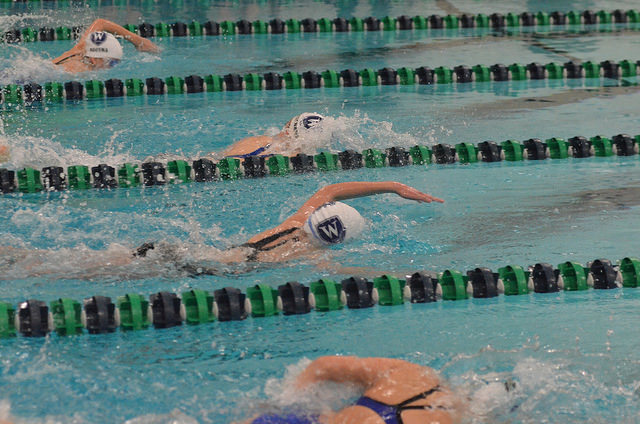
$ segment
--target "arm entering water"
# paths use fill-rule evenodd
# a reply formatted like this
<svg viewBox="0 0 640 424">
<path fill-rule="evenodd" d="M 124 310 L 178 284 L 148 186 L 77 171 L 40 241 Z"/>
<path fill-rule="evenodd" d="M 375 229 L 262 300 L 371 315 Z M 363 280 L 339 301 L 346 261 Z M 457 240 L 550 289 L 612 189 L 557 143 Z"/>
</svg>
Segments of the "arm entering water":
<svg viewBox="0 0 640 424">
<path fill-rule="evenodd" d="M 305 202 L 299 210 L 276 227 L 261 233 L 255 236 L 248 241 L 250 243 L 261 240 L 269 236 L 284 230 L 295 227 L 301 227 L 308 216 L 321 206 L 327 203 L 354 198 L 367 196 L 384 193 L 394 193 L 406 199 L 429 203 L 433 201 L 443 203 L 444 200 L 419 191 L 419 190 L 401 183 L 392 181 L 384 182 L 349 182 L 334 184 L 324 187 L 317 191 L 310 199 Z"/>
<path fill-rule="evenodd" d="M 84 54 L 86 40 L 91 33 L 97 31 L 103 31 L 120 36 L 134 45 L 137 50 L 154 53 L 161 52 L 158 46 L 149 40 L 138 35 L 113 22 L 103 19 L 96 19 L 82 35 L 76 45 L 69 50 L 51 61 L 55 64 L 58 64 L 68 58 L 80 54 Z"/>
</svg>

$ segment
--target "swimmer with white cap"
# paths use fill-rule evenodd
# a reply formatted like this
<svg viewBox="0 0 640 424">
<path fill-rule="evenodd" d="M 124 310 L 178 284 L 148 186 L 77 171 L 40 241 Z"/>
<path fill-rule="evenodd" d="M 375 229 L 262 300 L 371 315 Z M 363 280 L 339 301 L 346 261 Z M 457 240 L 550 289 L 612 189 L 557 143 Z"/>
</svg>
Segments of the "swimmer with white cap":
<svg viewBox="0 0 640 424">
<path fill-rule="evenodd" d="M 392 181 L 384 182 L 348 182 L 329 185 L 319 190 L 308 200 L 304 203 L 300 209 L 278 226 L 255 236 L 243 245 L 253 249 L 250 259 L 268 261 L 286 258 L 299 251 L 304 251 L 303 246 L 326 246 L 341 243 L 357 237 L 365 227 L 364 219 L 357 210 L 341 202 L 343 200 L 383 193 L 394 193 L 406 199 L 429 203 L 433 201 L 443 203 L 443 200 L 401 183 Z"/>
<path fill-rule="evenodd" d="M 79 42 L 71 49 L 53 60 L 54 65 L 59 65 L 66 71 L 72 73 L 111 68 L 121 61 L 123 56 L 123 48 L 115 36 L 119 36 L 130 42 L 140 51 L 157 53 L 161 50 L 152 42 L 110 21 L 102 19 L 96 19 L 82 35 Z"/>
<path fill-rule="evenodd" d="M 241 159 L 253 156 L 269 156 L 275 154 L 292 154 L 301 153 L 295 148 L 301 144 L 296 142 L 302 140 L 315 134 L 322 128 L 322 124 L 325 118 L 320 113 L 303 113 L 296 116 L 286 123 L 282 131 L 278 134 L 274 136 L 253 136 L 242 139 L 223 151 L 219 154 L 213 153 L 214 156 L 233 157 Z"/>
<path fill-rule="evenodd" d="M 264 262 L 272 263 L 284 261 L 309 254 L 318 247 L 335 245 L 357 237 L 365 227 L 365 220 L 356 209 L 341 202 L 343 200 L 383 193 L 394 193 L 406 199 L 429 203 L 433 201 L 443 203 L 442 199 L 427 194 L 399 182 L 388 181 L 384 182 L 349 182 L 334 184 L 321 188 L 292 215 L 279 225 L 253 237 L 243 244 L 228 250 L 218 259 L 221 263 Z M 155 248 L 154 243 L 145 243 L 133 253 L 133 257 L 145 257 L 148 251 Z M 209 270 L 195 266 L 185 267 L 194 270 L 192 274 L 215 274 L 216 270 Z"/>
<path fill-rule="evenodd" d="M 340 201 L 382 193 L 394 193 L 406 199 L 429 203 L 445 201 L 398 182 L 387 181 L 383 182 L 348 182 L 329 185 L 320 189 L 293 214 L 277 226 L 262 232 L 241 245 L 222 250 L 213 249 L 211 258 L 200 256 L 196 259 L 184 254 L 184 248 L 173 243 L 161 242 L 157 243 L 147 242 L 132 251 L 123 249 L 99 250 L 90 255 L 85 249 L 82 254 L 83 262 L 73 261 L 70 269 L 48 266 L 49 257 L 57 257 L 59 250 L 38 249 L 35 253 L 30 250 L 0 245 L 0 256 L 6 264 L 16 263 L 16 268 L 5 274 L 24 278 L 48 275 L 49 279 L 59 275 L 63 278 L 102 278 L 108 276 L 121 276 L 128 279 L 135 275 L 144 275 L 144 278 L 174 270 L 193 277 L 201 275 L 225 275 L 250 271 L 261 263 L 279 263 L 302 257 L 313 258 L 320 248 L 339 244 L 358 237 L 366 226 L 364 218 L 353 208 Z M 145 262 L 162 266 L 144 266 Z M 211 266 L 212 260 L 217 265 Z"/>
</svg>

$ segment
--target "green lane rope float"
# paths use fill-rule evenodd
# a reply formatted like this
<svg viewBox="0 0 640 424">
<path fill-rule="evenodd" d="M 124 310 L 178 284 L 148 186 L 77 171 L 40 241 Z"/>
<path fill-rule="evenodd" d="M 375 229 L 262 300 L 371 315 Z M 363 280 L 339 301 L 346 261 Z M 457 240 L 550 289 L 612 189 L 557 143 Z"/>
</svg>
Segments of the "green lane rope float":
<svg viewBox="0 0 640 424">
<path fill-rule="evenodd" d="M 9 338 L 17 336 L 42 337 L 54 332 L 59 336 L 70 336 L 84 333 L 97 334 L 141 330 L 151 327 L 159 329 L 179 326 L 211 323 L 215 321 L 232 321 L 281 315 L 304 315 L 312 311 L 327 312 L 347 309 L 361 309 L 379 306 L 397 306 L 406 303 L 425 303 L 505 296 L 599 289 L 637 288 L 640 284 L 640 258 L 626 257 L 615 264 L 606 259 L 597 259 L 584 266 L 575 262 L 562 262 L 555 267 L 547 263 L 538 263 L 524 268 L 518 265 L 503 266 L 496 272 L 481 267 L 466 271 L 448 270 L 441 272 L 417 272 L 400 279 L 387 273 L 370 281 L 356 275 L 338 282 L 326 278 L 315 281 L 306 286 L 297 282 L 288 282 L 275 288 L 263 283 L 247 288 L 244 293 L 237 288 L 227 287 L 211 292 L 195 289 L 180 293 L 162 292 L 153 294 L 147 299 L 139 294 L 126 294 L 113 301 L 110 297 L 93 296 L 80 302 L 66 298 L 59 298 L 47 304 L 41 300 L 29 299 L 15 307 L 8 302 L 0 302 L 0 338 Z"/>
<path fill-rule="evenodd" d="M 269 21 L 258 20 L 252 22 L 247 20 L 215 22 L 211 21 L 203 23 L 194 21 L 190 22 L 126 24 L 125 28 L 144 37 L 224 36 L 231 35 L 300 33 L 317 33 L 383 31 L 480 29 L 495 30 L 529 28 L 540 31 L 545 30 L 567 28 L 572 30 L 611 29 L 612 25 L 618 28 L 636 28 L 636 24 L 640 23 L 640 12 L 636 10 L 625 10 L 618 9 L 612 12 L 602 10 L 597 12 L 589 10 L 565 12 L 524 12 L 519 14 L 511 13 L 478 14 L 414 16 L 384 17 L 317 19 L 273 19 Z M 77 38 L 83 31 L 82 27 L 61 27 L 54 28 L 49 27 L 13 29 L 5 32 L 0 38 L 8 43 L 63 40 Z M 12 0 L 0 0 L 2 4 Z"/>
<path fill-rule="evenodd" d="M 394 147 L 383 150 L 369 149 L 359 152 L 348 150 L 339 153 L 323 152 L 314 155 L 300 154 L 290 157 L 275 155 L 269 157 L 225 158 L 215 163 L 211 159 L 203 158 L 188 162 L 184 160 L 175 160 L 164 163 L 159 162 L 127 163 L 115 167 L 104 164 L 91 167 L 84 165 L 71 165 L 65 169 L 60 166 L 49 166 L 40 170 L 28 167 L 16 171 L 0 167 L 0 193 L 29 193 L 87 189 L 91 188 L 106 189 L 159 186 L 164 185 L 264 177 L 268 175 L 274 176 L 366 168 L 396 167 L 414 165 L 444 164 L 534 160 L 619 156 L 630 156 L 638 154 L 640 143 L 640 135 L 619 134 L 610 138 L 600 135 L 592 137 L 577 136 L 566 139 L 555 137 L 543 141 L 534 137 L 525 141 L 507 140 L 500 143 L 485 141 L 475 144 L 462 142 L 455 145 L 437 144 L 432 146 Z"/>
<path fill-rule="evenodd" d="M 11 105 L 39 102 L 77 101 L 85 99 L 94 99 L 159 95 L 231 91 L 289 90 L 370 86 L 390 86 L 466 84 L 472 83 L 535 80 L 565 80 L 570 81 L 602 78 L 616 80 L 640 76 L 640 60 L 626 60 L 576 63 L 572 61 L 562 64 L 553 62 L 545 64 L 535 63 L 506 65 L 502 64 L 469 66 L 461 65 L 451 68 L 441 66 L 434 69 L 426 66 L 415 68 L 410 67 L 354 70 L 346 69 L 341 71 L 327 70 L 321 72 L 313 71 L 302 72 L 288 71 L 282 74 L 272 72 L 261 74 L 194 75 L 184 77 L 172 76 L 162 79 L 157 77 L 121 79 L 57 82 L 48 82 L 42 85 L 36 83 L 0 85 L 0 103 Z M 636 82 L 625 81 L 630 85 Z"/>
</svg>

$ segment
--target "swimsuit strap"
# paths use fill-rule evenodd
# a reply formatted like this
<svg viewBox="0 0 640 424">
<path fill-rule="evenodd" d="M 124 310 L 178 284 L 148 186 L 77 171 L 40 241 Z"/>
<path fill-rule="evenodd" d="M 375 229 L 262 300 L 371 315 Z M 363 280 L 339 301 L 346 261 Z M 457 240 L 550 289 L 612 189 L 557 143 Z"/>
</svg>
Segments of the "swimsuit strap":
<svg viewBox="0 0 640 424">
<path fill-rule="evenodd" d="M 57 65 L 61 64 L 65 62 L 71 58 L 82 55 L 80 53 L 77 53 L 70 55 L 61 59 L 53 64 Z"/>
<path fill-rule="evenodd" d="M 396 405 L 388 405 L 370 398 L 366 396 L 362 396 L 354 405 L 362 406 L 369 409 L 374 412 L 382 419 L 385 424 L 399 424 L 396 411 Z"/>
<path fill-rule="evenodd" d="M 270 148 L 271 144 L 267 144 L 267 145 L 261 147 L 257 149 L 252 152 L 246 154 L 236 155 L 230 155 L 226 157 L 232 158 L 236 158 L 243 159 L 254 156 L 257 156 L 264 152 L 268 149 Z M 261 155 L 264 156 L 273 156 L 269 154 L 267 155 Z"/>
<path fill-rule="evenodd" d="M 411 403 L 426 398 L 435 392 L 440 391 L 440 386 L 438 384 L 432 388 L 395 405 L 390 405 L 370 398 L 366 396 L 361 397 L 356 403 L 356 405 L 363 406 L 378 414 L 385 424 L 403 424 L 401 414 L 404 410 L 427 409 L 433 409 L 433 407 L 429 405 L 408 405 Z"/>
<path fill-rule="evenodd" d="M 266 251 L 271 250 L 283 244 L 283 243 L 278 244 L 274 246 L 266 247 L 265 246 L 286 235 L 290 234 L 299 229 L 298 227 L 294 227 L 287 229 L 266 237 L 256 242 L 248 242 L 241 245 L 242 246 L 251 248 L 255 249 L 259 251 Z"/>
<path fill-rule="evenodd" d="M 247 255 L 246 262 L 256 262 L 258 259 L 258 254 L 261 252 L 269 251 L 283 245 L 289 241 L 289 239 L 284 240 L 274 245 L 268 247 L 264 247 L 282 237 L 292 233 L 300 228 L 294 227 L 279 232 L 270 236 L 264 238 L 256 242 L 250 243 L 248 242 L 241 245 L 243 247 L 247 247 L 253 249 L 253 251 Z M 297 241 L 297 237 L 292 238 Z"/>
<path fill-rule="evenodd" d="M 408 410 L 423 410 L 434 409 L 434 407 L 430 405 L 409 405 L 409 404 L 418 400 L 425 399 L 432 394 L 439 391 L 441 386 L 437 385 L 432 388 L 406 400 L 396 405 L 396 418 L 398 424 L 404 424 L 401 415 L 403 411 Z"/>
<path fill-rule="evenodd" d="M 428 390 L 410 398 L 396 405 L 395 406 L 400 408 L 408 405 L 418 400 L 424 399 L 436 392 L 440 391 L 440 387 L 441 386 L 437 385 L 432 388 Z"/>
</svg>

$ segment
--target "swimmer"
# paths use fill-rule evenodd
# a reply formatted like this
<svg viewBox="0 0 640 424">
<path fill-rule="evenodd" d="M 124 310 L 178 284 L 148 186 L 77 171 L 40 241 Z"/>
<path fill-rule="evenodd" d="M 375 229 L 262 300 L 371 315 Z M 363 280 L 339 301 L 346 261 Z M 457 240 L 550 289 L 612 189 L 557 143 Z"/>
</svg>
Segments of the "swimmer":
<svg viewBox="0 0 640 424">
<path fill-rule="evenodd" d="M 381 358 L 362 358 L 347 356 L 326 356 L 314 360 L 297 378 L 294 384 L 296 388 L 302 390 L 315 384 L 323 382 L 354 384 L 362 388 L 363 395 L 355 403 L 337 412 L 328 412 L 321 415 L 299 413 L 293 411 L 282 414 L 265 414 L 244 423 L 247 424 L 345 424 L 349 423 L 390 424 L 456 423 L 463 419 L 463 402 L 442 383 L 433 369 L 397 359 Z"/>
<path fill-rule="evenodd" d="M 279 225 L 253 237 L 243 244 L 225 251 L 217 259 L 220 263 L 261 262 L 281 262 L 311 253 L 319 247 L 334 245 L 357 237 L 365 225 L 364 219 L 357 210 L 341 202 L 343 200 L 383 193 L 394 193 L 406 199 L 429 203 L 433 201 L 443 203 L 442 199 L 423 193 L 416 189 L 398 182 L 389 181 L 385 182 L 349 182 L 334 184 L 321 188 L 292 215 Z M 155 248 L 154 243 L 145 243 L 134 252 L 134 257 L 145 257 L 148 251 Z M 200 268 L 202 273 L 215 273 L 215 269 L 210 271 Z"/>
<path fill-rule="evenodd" d="M 215 156 L 232 157 L 242 159 L 253 156 L 270 156 L 274 154 L 286 154 L 290 155 L 301 153 L 293 144 L 297 141 L 309 136 L 321 128 L 324 117 L 317 113 L 303 113 L 293 118 L 286 124 L 281 132 L 274 136 L 253 136 L 242 139 L 220 153 L 212 153 L 211 155 Z"/>
<path fill-rule="evenodd" d="M 160 51 L 157 45 L 146 39 L 110 21 L 102 19 L 96 19 L 82 35 L 79 42 L 71 49 L 51 61 L 56 65 L 62 66 L 66 72 L 73 73 L 111 68 L 121 61 L 123 56 L 123 51 L 122 47 L 114 35 L 120 36 L 131 43 L 140 51 L 156 53 Z"/>
<path fill-rule="evenodd" d="M 227 275 L 250 271 L 261 264 L 270 263 L 280 263 L 301 257 L 311 258 L 325 246 L 335 245 L 357 237 L 365 226 L 364 218 L 353 208 L 341 202 L 348 199 L 384 193 L 394 193 L 404 198 L 421 202 L 445 202 L 440 199 L 398 182 L 388 181 L 384 182 L 349 182 L 334 184 L 321 188 L 292 215 L 279 225 L 253 237 L 243 244 L 223 250 L 208 247 L 189 252 L 184 246 L 164 242 L 143 244 L 133 251 L 119 248 L 100 250 L 83 249 L 77 260 L 61 267 L 57 259 L 65 249 L 26 249 L 0 246 L 0 279 L 37 277 L 46 275 L 52 278 L 78 278 L 91 279 L 112 277 L 125 278 L 147 278 L 153 275 L 162 275 L 176 271 L 182 275 L 194 276 L 205 275 Z M 73 255 L 71 251 L 63 255 Z M 59 266 L 51 266 L 53 261 Z"/>
</svg>

